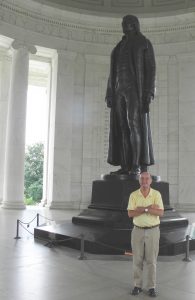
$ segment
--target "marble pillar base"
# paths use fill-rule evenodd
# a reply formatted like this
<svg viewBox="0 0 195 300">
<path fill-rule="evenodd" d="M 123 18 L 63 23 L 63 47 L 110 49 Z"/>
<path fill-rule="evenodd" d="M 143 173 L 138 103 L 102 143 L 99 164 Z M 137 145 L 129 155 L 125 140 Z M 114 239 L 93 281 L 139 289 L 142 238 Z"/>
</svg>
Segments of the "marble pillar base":
<svg viewBox="0 0 195 300">
<path fill-rule="evenodd" d="M 59 202 L 56 201 L 49 203 L 44 206 L 47 207 L 51 209 L 74 209 L 72 210 L 76 209 L 79 209 L 79 203 L 77 202 L 69 201 Z"/>
<path fill-rule="evenodd" d="M 8 209 L 26 209 L 26 205 L 24 203 L 20 202 L 12 201 L 14 202 L 8 201 L 10 202 L 2 202 L 1 208 Z"/>
</svg>

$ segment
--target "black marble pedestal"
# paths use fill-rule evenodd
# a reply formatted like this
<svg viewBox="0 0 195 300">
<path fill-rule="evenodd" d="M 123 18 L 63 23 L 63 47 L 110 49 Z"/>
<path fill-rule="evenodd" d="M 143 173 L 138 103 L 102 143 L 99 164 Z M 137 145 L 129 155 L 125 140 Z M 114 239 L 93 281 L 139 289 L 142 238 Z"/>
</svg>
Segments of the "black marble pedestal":
<svg viewBox="0 0 195 300">
<path fill-rule="evenodd" d="M 139 182 L 137 178 L 131 178 L 131 176 L 127 176 L 121 177 L 114 175 L 106 175 L 106 179 L 98 180 L 94 181 L 92 185 L 92 192 L 91 203 L 87 209 L 81 212 L 79 216 L 73 217 L 72 221 L 76 224 L 102 225 L 111 226 L 115 228 L 132 228 L 132 219 L 129 219 L 127 213 L 127 208 L 130 194 L 137 189 L 139 189 Z M 169 183 L 157 180 L 152 182 L 151 187 L 157 190 L 161 193 L 165 210 L 165 214 L 161 219 L 161 227 L 170 226 L 175 226 L 179 227 L 188 225 L 188 220 L 182 217 L 170 206 L 169 195 Z"/>
<path fill-rule="evenodd" d="M 57 240 L 61 240 L 61 243 L 67 246 L 78 249 L 80 248 L 80 239 L 82 235 L 85 240 L 85 250 L 92 253 L 105 254 L 123 254 L 126 250 L 131 251 L 131 245 L 130 241 L 132 228 L 133 228 L 132 219 L 128 219 L 127 208 L 130 193 L 139 188 L 139 183 L 138 178 L 129 176 L 104 175 L 101 180 L 94 181 L 92 185 L 92 192 L 91 203 L 88 208 L 82 211 L 79 215 L 72 218 L 72 222 L 62 222 L 54 226 L 47 226 L 35 229 L 35 237 L 50 239 L 51 234 Z M 163 201 L 165 209 L 164 215 L 161 219 L 161 224 L 160 255 L 173 255 L 185 252 L 185 238 L 189 231 L 188 220 L 182 217 L 171 207 L 169 199 L 169 183 L 161 181 L 159 177 L 153 176 L 152 188 L 160 191 Z M 195 249 L 195 239 L 191 243 L 191 249 Z"/>
</svg>

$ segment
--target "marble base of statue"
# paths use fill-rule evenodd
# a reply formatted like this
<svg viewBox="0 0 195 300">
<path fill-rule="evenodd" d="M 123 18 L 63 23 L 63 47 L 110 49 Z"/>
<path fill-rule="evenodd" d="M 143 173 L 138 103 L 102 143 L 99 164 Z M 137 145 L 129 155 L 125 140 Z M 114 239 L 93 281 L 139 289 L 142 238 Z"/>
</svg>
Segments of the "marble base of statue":
<svg viewBox="0 0 195 300">
<path fill-rule="evenodd" d="M 124 254 L 126 251 L 131 253 L 131 232 L 133 227 L 132 220 L 128 218 L 127 211 L 127 207 L 130 193 L 139 188 L 138 176 L 135 174 L 111 174 L 107 175 L 102 175 L 100 180 L 93 181 L 92 186 L 92 191 L 91 202 L 88 208 L 82 211 L 78 216 L 73 216 L 72 221 L 63 221 L 55 225 L 36 227 L 34 233 L 35 238 L 45 239 L 56 245 L 60 244 L 77 249 L 81 249 L 81 236 L 84 240 L 84 248 L 86 252 L 101 254 Z M 160 251 L 160 255 L 174 255 L 186 252 L 186 236 L 189 232 L 188 220 L 182 216 L 171 207 L 169 199 L 169 184 L 160 180 L 159 176 L 153 176 L 152 188 L 159 190 L 161 193 L 165 210 L 164 215 L 161 219 L 161 226 Z M 195 250 L 195 228 L 193 232 L 194 237 L 190 242 L 190 250 Z"/>
<path fill-rule="evenodd" d="M 108 234 L 103 235 L 102 237 L 98 236 L 100 243 L 104 243 L 117 248 L 130 248 L 130 236 L 133 225 L 127 214 L 127 207 L 130 193 L 139 188 L 139 176 L 135 174 L 111 174 L 107 175 L 102 175 L 100 180 L 93 181 L 92 186 L 92 192 L 91 203 L 88 208 L 81 212 L 79 215 L 72 218 L 72 222 L 75 224 L 88 226 L 90 231 L 93 226 L 97 226 L 102 229 L 102 232 L 106 232 L 106 229 L 110 229 Z M 180 228 L 188 226 L 188 220 L 182 217 L 171 207 L 169 199 L 169 183 L 161 181 L 159 176 L 152 176 L 153 180 L 151 187 L 160 191 L 163 200 L 165 211 L 164 215 L 161 219 L 161 231 L 168 231 L 174 228 Z M 161 253 L 166 252 L 166 250 L 162 248 Z"/>
</svg>

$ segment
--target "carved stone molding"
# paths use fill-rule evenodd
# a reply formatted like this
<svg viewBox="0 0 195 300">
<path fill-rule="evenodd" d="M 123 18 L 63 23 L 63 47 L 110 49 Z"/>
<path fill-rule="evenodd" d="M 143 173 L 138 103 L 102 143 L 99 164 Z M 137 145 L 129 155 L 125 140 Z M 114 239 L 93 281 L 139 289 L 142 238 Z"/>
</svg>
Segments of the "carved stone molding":
<svg viewBox="0 0 195 300">
<path fill-rule="evenodd" d="M 125 13 L 129 10 L 133 14 L 139 14 L 146 15 L 155 13 L 159 15 L 163 13 L 175 13 L 179 10 L 183 12 L 187 10 L 193 10 L 195 5 L 194 0 L 151 0 L 135 0 L 131 1 L 127 0 L 65 0 L 67 1 L 61 0 L 33 0 L 35 1 L 49 6 L 61 8 L 63 10 L 68 9 L 66 10 L 73 11 L 82 12 L 94 14 L 100 14 L 104 13 L 104 15 L 111 15 L 120 16 Z"/>
<path fill-rule="evenodd" d="M 67 61 L 71 61 L 69 62 L 74 61 L 75 61 L 77 54 L 76 52 L 73 52 L 61 49 L 57 49 L 57 55 L 59 56 L 63 56 L 66 60 Z"/>
<path fill-rule="evenodd" d="M 20 1 L 2 0 L 0 2 L 0 24 L 4 25 L 9 24 L 14 26 L 15 30 L 27 30 L 33 33 L 41 34 L 49 37 L 53 37 L 68 41 L 75 41 L 93 44 L 104 44 L 114 45 L 120 39 L 122 34 L 121 27 L 121 18 L 111 18 L 86 16 L 75 13 L 61 12 L 58 8 L 54 9 L 41 6 L 41 4 L 34 2 L 34 7 L 28 5 L 30 1 L 18 0 Z M 142 32 L 147 36 L 155 43 L 172 43 L 173 41 L 177 42 L 177 38 L 180 42 L 182 36 L 182 41 L 195 40 L 195 21 L 193 12 L 186 15 L 158 18 L 144 19 L 140 19 Z"/>
</svg>

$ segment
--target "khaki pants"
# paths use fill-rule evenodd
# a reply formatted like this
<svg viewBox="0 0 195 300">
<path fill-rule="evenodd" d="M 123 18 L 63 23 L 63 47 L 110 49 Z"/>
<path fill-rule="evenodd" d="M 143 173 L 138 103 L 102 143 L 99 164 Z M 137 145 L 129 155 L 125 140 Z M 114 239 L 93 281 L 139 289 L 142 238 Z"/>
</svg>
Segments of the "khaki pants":
<svg viewBox="0 0 195 300">
<path fill-rule="evenodd" d="M 133 256 L 133 270 L 134 286 L 142 287 L 143 279 L 143 272 L 144 260 L 147 268 L 147 283 L 148 289 L 155 288 L 156 284 L 156 268 L 157 258 L 159 250 L 159 246 L 160 232 L 159 227 L 155 227 L 150 229 L 142 229 L 134 227 L 132 231 L 131 237 L 131 241 Z"/>
</svg>

